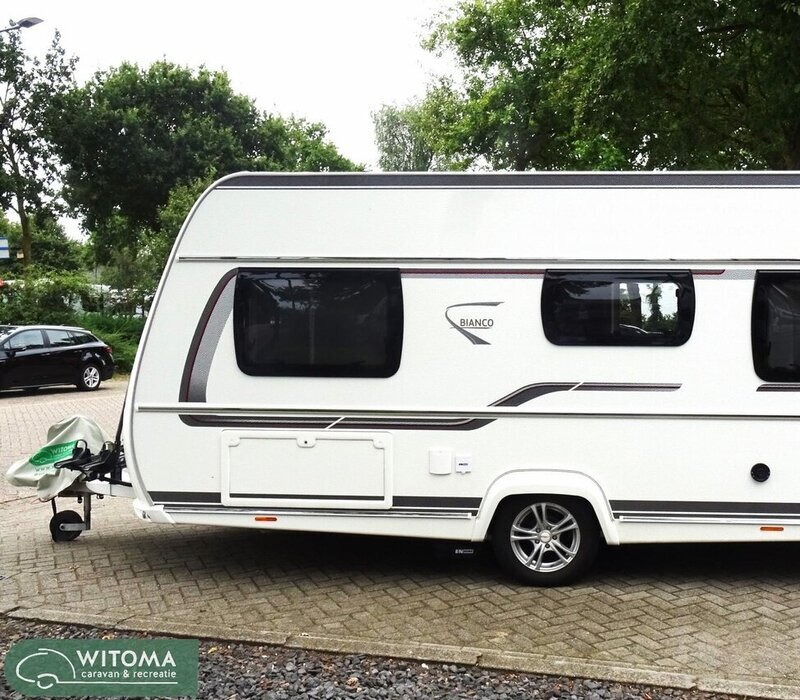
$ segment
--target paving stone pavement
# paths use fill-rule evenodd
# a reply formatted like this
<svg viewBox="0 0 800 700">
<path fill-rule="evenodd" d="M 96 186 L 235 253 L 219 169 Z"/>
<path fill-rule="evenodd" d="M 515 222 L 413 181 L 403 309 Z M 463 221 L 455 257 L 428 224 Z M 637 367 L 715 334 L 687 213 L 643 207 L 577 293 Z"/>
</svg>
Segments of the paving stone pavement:
<svg viewBox="0 0 800 700">
<path fill-rule="evenodd" d="M 459 660 L 483 658 L 486 665 L 556 673 L 569 669 L 623 681 L 626 669 L 681 683 L 722 691 L 733 681 L 733 691 L 779 697 L 800 697 L 800 544 L 609 547 L 590 576 L 575 586 L 556 589 L 528 589 L 505 580 L 488 555 L 456 561 L 438 556 L 436 548 L 425 541 L 149 524 L 138 521 L 125 499 L 104 499 L 93 510 L 93 530 L 71 543 L 53 543 L 47 530 L 51 507 L 0 479 L 0 612 L 70 621 L 107 622 L 165 632 L 181 628 L 212 636 L 231 629 L 239 637 L 335 649 L 396 652 L 416 646 L 436 658 L 451 651 Z M 125 382 L 113 381 L 91 394 L 53 388 L 33 396 L 10 393 L 0 396 L 0 465 L 2 469 L 39 446 L 50 423 L 80 412 L 97 420 L 110 436 L 114 434 L 124 395 Z"/>
</svg>

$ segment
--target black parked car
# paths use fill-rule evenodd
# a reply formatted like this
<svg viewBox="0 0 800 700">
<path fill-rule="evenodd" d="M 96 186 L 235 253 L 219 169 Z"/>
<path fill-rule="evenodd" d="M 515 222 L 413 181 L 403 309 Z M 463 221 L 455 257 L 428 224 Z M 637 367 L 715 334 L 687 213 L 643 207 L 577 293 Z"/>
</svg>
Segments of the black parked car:
<svg viewBox="0 0 800 700">
<path fill-rule="evenodd" d="M 45 385 L 74 384 L 80 389 L 88 391 L 97 389 L 102 381 L 112 378 L 114 370 L 112 348 L 84 329 L 70 327 L 48 326 L 0 326 L 0 389 L 22 388 L 35 389 Z"/>
</svg>

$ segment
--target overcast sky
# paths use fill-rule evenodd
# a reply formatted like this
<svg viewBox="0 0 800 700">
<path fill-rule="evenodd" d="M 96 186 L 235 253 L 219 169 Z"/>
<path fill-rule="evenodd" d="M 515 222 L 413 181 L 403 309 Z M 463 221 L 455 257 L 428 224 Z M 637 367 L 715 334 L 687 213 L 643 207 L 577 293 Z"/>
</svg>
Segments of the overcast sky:
<svg viewBox="0 0 800 700">
<path fill-rule="evenodd" d="M 416 96 L 422 96 L 432 73 L 441 72 L 441 61 L 418 46 L 430 19 L 453 3 L 447 0 L 311 0 L 246 2 L 231 0 L 217 4 L 173 0 L 125 2 L 117 0 L 10 0 L 3 3 L 6 17 L 0 17 L 0 24 L 30 16 L 41 17 L 45 23 L 22 31 L 27 50 L 43 54 L 57 28 L 67 52 L 79 57 L 77 79 L 82 83 L 96 71 L 128 61 L 144 66 L 162 58 L 184 65 L 226 70 L 230 76 L 235 90 L 255 99 L 260 109 L 322 122 L 328 127 L 330 138 L 344 155 L 375 170 L 377 158 L 370 113 L 386 103 L 402 104 Z"/>
</svg>

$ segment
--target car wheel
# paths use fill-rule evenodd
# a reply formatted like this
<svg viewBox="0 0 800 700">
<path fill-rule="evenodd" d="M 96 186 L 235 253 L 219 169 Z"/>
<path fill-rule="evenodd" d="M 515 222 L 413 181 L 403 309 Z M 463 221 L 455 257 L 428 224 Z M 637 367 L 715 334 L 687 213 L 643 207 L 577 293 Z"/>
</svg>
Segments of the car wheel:
<svg viewBox="0 0 800 700">
<path fill-rule="evenodd" d="M 585 501 L 572 498 L 541 495 L 512 498 L 503 503 L 497 513 L 492 526 L 492 545 L 499 564 L 511 575 L 525 584 L 537 586 L 558 586 L 574 581 L 588 570 L 596 557 L 601 539 L 600 531 L 592 509 Z"/>
<path fill-rule="evenodd" d="M 95 364 L 87 364 L 82 368 L 77 384 L 78 388 L 84 391 L 92 391 L 98 389 L 101 383 L 100 370 Z"/>
</svg>

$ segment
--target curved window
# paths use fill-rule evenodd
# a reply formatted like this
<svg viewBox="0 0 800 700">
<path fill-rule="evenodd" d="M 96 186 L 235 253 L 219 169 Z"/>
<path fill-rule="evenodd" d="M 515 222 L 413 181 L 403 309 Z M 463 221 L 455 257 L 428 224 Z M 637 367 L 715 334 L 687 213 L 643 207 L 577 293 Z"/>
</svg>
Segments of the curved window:
<svg viewBox="0 0 800 700">
<path fill-rule="evenodd" d="M 761 379 L 771 382 L 800 382 L 800 272 L 764 272 L 758 271 L 756 276 L 752 310 L 752 346 L 754 367 L 757 374 Z"/>
<path fill-rule="evenodd" d="M 557 345 L 580 346 L 680 346 L 689 339 L 693 326 L 695 301 L 692 274 L 688 271 L 547 270 L 544 277 L 541 306 L 544 331 L 548 340 Z"/>
<path fill-rule="evenodd" d="M 399 271 L 388 269 L 296 269 L 243 269 L 238 272 L 234 296 L 234 333 L 237 361 L 241 370 L 249 375 L 279 376 L 389 377 L 398 371 L 402 349 L 403 325 L 402 291 Z"/>
</svg>

